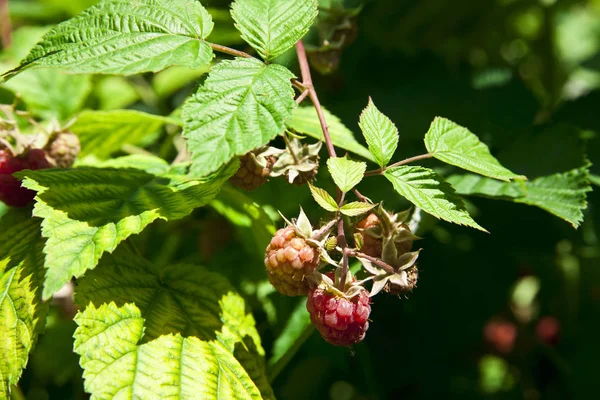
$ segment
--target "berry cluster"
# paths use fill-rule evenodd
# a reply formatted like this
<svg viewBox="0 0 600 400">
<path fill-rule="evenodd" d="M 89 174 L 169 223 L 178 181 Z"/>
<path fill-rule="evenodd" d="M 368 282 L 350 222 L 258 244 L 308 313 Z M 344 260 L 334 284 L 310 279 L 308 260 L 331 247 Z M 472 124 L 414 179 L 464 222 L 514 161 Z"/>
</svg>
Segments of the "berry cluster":
<svg viewBox="0 0 600 400">
<path fill-rule="evenodd" d="M 370 298 L 382 290 L 395 295 L 405 295 L 415 288 L 419 272 L 415 264 L 419 252 L 410 252 L 415 237 L 404 222 L 406 215 L 390 214 L 381 208 L 355 224 L 356 249 L 346 252 L 359 259 L 371 277 L 359 282 L 347 271 L 345 279 L 340 263 L 334 261 L 329 252 L 340 252 L 333 238 L 328 238 L 329 232 L 337 220 L 326 223 L 321 229 L 314 231 L 302 210 L 297 220 L 287 221 L 288 225 L 276 232 L 266 249 L 265 266 L 271 284 L 282 294 L 289 296 L 307 295 L 307 308 L 312 322 L 325 340 L 333 345 L 350 346 L 363 340 L 369 327 L 368 319 L 371 311 Z M 362 284 L 373 279 L 373 287 L 369 292 Z M 334 265 L 333 271 L 319 272 L 329 265 Z"/>
</svg>

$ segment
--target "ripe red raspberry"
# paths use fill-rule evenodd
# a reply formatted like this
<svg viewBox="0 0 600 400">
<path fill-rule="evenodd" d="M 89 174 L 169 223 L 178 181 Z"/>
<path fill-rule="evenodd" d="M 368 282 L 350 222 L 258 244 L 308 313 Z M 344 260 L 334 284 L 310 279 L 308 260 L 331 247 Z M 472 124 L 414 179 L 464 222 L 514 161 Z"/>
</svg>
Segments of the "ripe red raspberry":
<svg viewBox="0 0 600 400">
<path fill-rule="evenodd" d="M 250 152 L 239 158 L 241 165 L 235 175 L 230 178 L 230 182 L 234 185 L 248 191 L 254 190 L 265 183 L 268 179 L 268 177 L 276 158 L 272 156 L 266 157 L 266 166 L 261 166 L 258 162 L 254 153 Z"/>
<path fill-rule="evenodd" d="M 36 170 L 46 168 L 50 166 L 45 153 L 42 149 L 30 149 L 19 155 L 15 156 L 8 150 L 0 150 L 0 201 L 10 206 L 19 207 L 23 207 L 30 203 L 35 196 L 35 192 L 20 186 L 21 182 L 11 174 L 26 169 Z"/>
<path fill-rule="evenodd" d="M 48 155 L 57 167 L 62 168 L 68 168 L 73 165 L 80 151 L 80 142 L 77 135 L 70 132 L 60 132 L 51 136 L 44 148 Z"/>
<path fill-rule="evenodd" d="M 364 338 L 369 326 L 368 319 L 371 309 L 369 296 L 366 290 L 362 290 L 359 294 L 350 299 L 339 296 L 339 297 L 323 288 L 318 287 L 308 293 L 307 308 L 312 322 L 325 340 L 333 345 L 342 346 L 349 346 L 361 342 Z"/>
<path fill-rule="evenodd" d="M 359 251 L 372 257 L 381 258 L 383 242 L 381 237 L 375 237 L 365 230 L 382 225 L 376 214 L 372 213 L 365 218 L 357 223 L 356 226 L 358 233 L 362 236 L 363 244 L 359 250 Z M 412 240 L 408 240 L 396 244 L 396 248 L 399 255 L 403 254 L 411 250 L 412 246 Z M 405 223 L 401 225 L 406 229 L 409 229 Z"/>
<path fill-rule="evenodd" d="M 537 324 L 535 328 L 536 336 L 540 342 L 552 346 L 556 346 L 560 340 L 560 324 L 558 320 L 554 317 L 550 316 L 545 316 L 540 319 Z"/>
<path fill-rule="evenodd" d="M 280 293 L 290 296 L 298 296 L 307 294 L 309 290 L 309 283 L 305 276 L 312 274 L 320 263 L 320 254 L 318 248 L 313 247 L 303 238 L 297 235 L 293 227 L 286 227 L 277 231 L 266 249 L 265 264 L 269 279 L 272 284 Z"/>
<path fill-rule="evenodd" d="M 513 350 L 517 336 L 517 327 L 511 322 L 499 320 L 495 320 L 487 323 L 484 329 L 484 336 L 487 342 L 498 352 L 504 354 L 508 354 Z"/>
</svg>

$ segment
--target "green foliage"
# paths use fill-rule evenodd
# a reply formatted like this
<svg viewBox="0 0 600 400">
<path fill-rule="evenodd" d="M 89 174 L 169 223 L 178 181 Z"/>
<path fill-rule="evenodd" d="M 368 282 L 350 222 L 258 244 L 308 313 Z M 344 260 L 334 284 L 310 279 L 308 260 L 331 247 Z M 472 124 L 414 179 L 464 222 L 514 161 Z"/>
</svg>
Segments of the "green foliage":
<svg viewBox="0 0 600 400">
<path fill-rule="evenodd" d="M 460 197 L 456 195 L 454 188 L 439 175 L 432 170 L 422 167 L 400 166 L 385 170 L 384 176 L 393 184 L 395 190 L 401 195 L 424 211 L 436 217 L 446 221 L 475 228 L 486 231 L 471 218 Z"/>
<path fill-rule="evenodd" d="M 539 207 L 558 217 L 563 219 L 570 223 L 574 228 L 578 228 L 583 220 L 583 210 L 587 207 L 586 194 L 592 190 L 589 179 L 589 166 L 585 166 L 570 171 L 541 177 L 522 183 L 516 182 L 510 183 L 497 181 L 468 174 L 464 175 L 455 175 L 447 179 L 455 186 L 458 193 L 466 195 L 475 195 L 501 199 Z"/>
<path fill-rule="evenodd" d="M 149 224 L 158 218 L 168 220 L 181 218 L 189 214 L 193 209 L 206 204 L 217 194 L 223 182 L 235 172 L 235 165 L 230 165 L 219 174 L 203 181 L 190 181 L 185 176 L 157 175 L 135 169 L 109 169 L 83 168 L 67 170 L 30 171 L 22 174 L 25 186 L 38 192 L 34 215 L 44 219 L 42 223 L 42 235 L 48 239 L 45 247 L 47 275 L 44 285 L 43 298 L 47 299 L 74 276 L 78 277 L 87 270 L 95 267 L 101 255 L 106 251 L 111 252 L 128 236 L 139 233 Z"/>
<path fill-rule="evenodd" d="M 327 161 L 327 166 L 332 178 L 338 187 L 343 192 L 348 192 L 363 179 L 366 168 L 366 163 L 353 161 L 345 157 L 341 158 L 329 158 Z"/>
<path fill-rule="evenodd" d="M 367 106 L 360 115 L 359 125 L 368 144 L 370 152 L 372 153 L 377 163 L 382 167 L 386 166 L 390 161 L 393 156 L 398 144 L 399 139 L 398 130 L 391 120 L 377 109 L 371 98 L 369 98 L 369 102 Z"/>
<path fill-rule="evenodd" d="M 212 59 L 213 55 L 211 48 L 204 40 L 212 31 L 213 25 L 210 15 L 199 2 L 190 0 L 141 0 L 135 3 L 125 0 L 105 0 L 74 18 L 60 24 L 45 35 L 18 67 L 3 74 L 1 78 L 6 79 L 27 68 L 58 67 L 65 71 L 77 73 L 133 74 L 148 71 L 158 71 L 172 65 L 180 65 L 192 67 L 201 67 Z"/>
<path fill-rule="evenodd" d="M 315 201 L 324 209 L 331 212 L 334 212 L 338 210 L 338 206 L 336 201 L 328 192 L 323 189 L 316 187 L 311 184 L 309 187 L 312 195 Z"/>
<path fill-rule="evenodd" d="M 236 0 L 231 7 L 231 14 L 236 22 L 236 26 L 242 34 L 242 38 L 258 51 L 261 57 L 267 61 L 273 60 L 295 45 L 308 31 L 317 15 L 318 9 L 316 0 Z"/>
<path fill-rule="evenodd" d="M 340 119 L 325 109 L 323 109 L 332 141 L 334 145 L 341 148 L 352 152 L 368 160 L 375 161 L 373 155 L 355 139 L 354 135 L 340 120 Z M 320 140 L 324 140 L 323 135 L 317 114 L 314 107 L 304 106 L 300 106 L 293 111 L 292 118 L 287 122 L 287 126 L 293 130 Z"/>
<path fill-rule="evenodd" d="M 438 159 L 452 165 L 477 173 L 494 178 L 507 181 L 514 179 L 525 179 L 524 176 L 517 175 L 502 166 L 490 153 L 488 147 L 484 144 L 472 133 L 467 129 L 458 125 L 451 121 L 444 118 L 437 117 L 432 123 L 428 131 L 425 136 L 425 144 L 429 153 Z"/>
<path fill-rule="evenodd" d="M 41 253 L 41 242 L 39 236 L 39 221 L 30 218 L 28 214 L 20 210 L 11 210 L 0 219 L 0 294 L 0 339 L 0 354 L 4 355 L 0 358 L 0 398 L 8 398 L 11 385 L 17 384 L 23 368 L 26 366 L 29 353 L 36 340 L 39 331 L 43 329 L 43 320 L 47 305 L 41 303 L 40 293 L 43 280 L 43 257 Z"/>
<path fill-rule="evenodd" d="M 123 144 L 148 144 L 152 139 L 156 139 L 158 130 L 167 123 L 174 123 L 173 119 L 132 110 L 112 110 L 110 111 L 84 111 L 79 115 L 75 124 L 71 127 L 72 131 L 78 135 L 81 143 L 81 156 L 93 155 L 101 159 L 107 158 L 112 154 L 122 149 Z"/>
<path fill-rule="evenodd" d="M 374 208 L 378 204 L 371 204 L 363 202 L 352 202 L 345 204 L 340 208 L 340 212 L 344 215 L 354 217 L 365 213 L 369 211 Z"/>
<path fill-rule="evenodd" d="M 237 155 L 242 155 L 267 143 L 276 136 L 283 132 L 285 120 L 289 118 L 296 104 L 293 98 L 293 89 L 290 82 L 294 75 L 284 67 L 276 64 L 266 65 L 255 59 L 236 58 L 235 60 L 222 62 L 213 69 L 198 92 L 185 103 L 183 113 L 185 121 L 184 136 L 187 140 L 189 150 L 192 155 L 192 173 L 198 176 L 202 176 L 214 171 Z"/>
<path fill-rule="evenodd" d="M 203 341 L 195 337 L 183 337 L 179 334 L 167 335 L 143 344 L 139 344 L 144 334 L 144 320 L 139 309 L 133 304 L 128 303 L 119 308 L 113 302 L 96 308 L 92 304 L 75 318 L 79 326 L 75 333 L 75 350 L 81 357 L 81 364 L 84 369 L 85 386 L 94 398 L 103 399 L 123 395 L 130 397 L 149 398 L 169 398 L 193 399 L 200 395 L 207 398 L 224 398 L 257 399 L 261 397 L 259 391 L 242 367 L 221 343 L 213 341 Z"/>
</svg>

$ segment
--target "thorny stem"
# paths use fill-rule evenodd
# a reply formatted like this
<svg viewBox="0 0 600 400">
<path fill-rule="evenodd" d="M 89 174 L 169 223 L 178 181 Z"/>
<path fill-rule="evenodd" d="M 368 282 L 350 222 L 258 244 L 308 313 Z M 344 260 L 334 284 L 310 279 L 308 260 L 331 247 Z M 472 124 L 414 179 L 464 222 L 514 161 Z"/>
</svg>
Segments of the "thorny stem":
<svg viewBox="0 0 600 400">
<path fill-rule="evenodd" d="M 397 272 L 395 268 L 389 264 L 380 259 L 376 258 L 360 252 L 350 250 L 348 253 L 351 256 L 358 258 L 362 258 L 367 260 L 379 266 L 387 272 L 391 274 L 395 274 Z"/>
<path fill-rule="evenodd" d="M 390 165 L 384 168 L 369 171 L 365 172 L 364 176 L 382 175 L 387 169 L 400 166 L 403 165 L 416 161 L 433 157 L 433 155 L 429 153 L 419 155 L 405 159 Z"/>
<path fill-rule="evenodd" d="M 324 114 L 315 89 L 313 85 L 310 69 L 304 45 L 301 39 L 296 44 L 296 50 L 302 78 L 301 86 L 308 90 L 308 95 L 314 106 L 318 116 L 329 156 L 333 159 L 337 157 L 331 138 Z M 338 219 L 338 234 L 337 241 L 342 250 L 343 257 L 341 278 L 337 288 L 344 291 L 346 279 L 348 272 L 348 263 L 347 244 L 345 236 L 343 219 Z M 337 203 L 341 204 L 343 197 L 341 190 L 337 187 Z"/>
<path fill-rule="evenodd" d="M 249 58 L 253 58 L 250 54 L 231 48 L 217 44 L 207 42 L 212 49 L 216 51 L 234 56 L 238 57 Z"/>
</svg>

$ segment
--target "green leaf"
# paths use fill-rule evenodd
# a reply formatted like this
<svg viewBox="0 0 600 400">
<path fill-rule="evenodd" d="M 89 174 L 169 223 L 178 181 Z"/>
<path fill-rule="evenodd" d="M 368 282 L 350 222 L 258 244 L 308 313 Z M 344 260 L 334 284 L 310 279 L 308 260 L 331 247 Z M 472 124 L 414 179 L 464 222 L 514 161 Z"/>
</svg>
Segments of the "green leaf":
<svg viewBox="0 0 600 400">
<path fill-rule="evenodd" d="M 345 157 L 341 158 L 337 157 L 338 158 L 328 158 L 327 163 L 328 169 L 335 183 L 341 191 L 346 192 L 350 191 L 355 186 L 363 179 L 366 168 L 366 162 L 359 162 L 350 160 Z"/>
<path fill-rule="evenodd" d="M 119 308 L 113 302 L 96 308 L 92 304 L 74 318 L 79 325 L 74 334 L 75 340 L 74 349 L 81 357 L 80 363 L 84 370 L 85 388 L 94 398 L 103 399 L 122 397 L 152 399 L 172 398 L 183 399 L 211 398 L 246 399 L 261 399 L 261 394 L 246 372 L 229 350 L 217 341 L 203 341 L 194 336 L 184 337 L 179 334 L 162 336 L 145 344 L 140 343 L 144 335 L 144 320 L 139 309 L 133 304 L 126 304 Z"/>
<path fill-rule="evenodd" d="M 540 177 L 530 181 L 522 182 L 500 182 L 490 179 L 468 174 L 464 175 L 454 175 L 448 178 L 459 194 L 480 196 L 500 199 L 529 205 L 536 206 L 570 223 L 573 227 L 577 228 L 583 220 L 583 211 L 587 206 L 586 193 L 592 190 L 590 183 L 588 165 L 566 172 Z"/>
<path fill-rule="evenodd" d="M 377 109 L 370 97 L 368 104 L 360 116 L 359 124 L 370 150 L 374 157 L 376 162 L 382 167 L 386 166 L 390 161 L 393 156 L 398 144 L 399 139 L 398 130 L 391 120 Z"/>
<path fill-rule="evenodd" d="M 126 0 L 104 0 L 75 17 L 60 24 L 45 35 L 18 67 L 3 74 L 1 79 L 7 79 L 28 68 L 59 67 L 64 71 L 74 73 L 132 74 L 149 71 L 158 71 L 172 65 L 181 65 L 191 67 L 200 67 L 210 61 L 213 56 L 212 49 L 204 40 L 211 32 L 213 25 L 210 15 L 198 1 L 190 0 L 140 0 L 133 2 Z"/>
<path fill-rule="evenodd" d="M 506 181 L 513 179 L 526 179 L 524 176 L 515 174 L 501 165 L 496 158 L 491 155 L 487 146 L 478 139 L 478 137 L 467 129 L 445 118 L 436 117 L 425 136 L 425 144 L 428 151 L 433 157 L 452 165 L 486 176 Z"/>
<path fill-rule="evenodd" d="M 385 170 L 384 175 L 393 185 L 395 190 L 409 201 L 426 212 L 440 219 L 450 222 L 475 228 L 484 231 L 488 232 L 475 222 L 468 213 L 461 198 L 457 196 L 453 187 L 439 175 L 432 170 L 427 168 L 416 166 L 400 166 Z"/>
<path fill-rule="evenodd" d="M 338 211 L 338 206 L 335 200 L 326 190 L 316 187 L 309 183 L 309 187 L 312 195 L 315 201 L 324 209 L 331 212 L 335 212 Z"/>
<path fill-rule="evenodd" d="M 150 143 L 158 138 L 159 129 L 168 122 L 173 124 L 177 122 L 169 118 L 133 110 L 114 110 L 110 111 L 84 111 L 79 115 L 75 123 L 70 130 L 78 135 L 81 143 L 80 158 L 89 155 L 94 155 L 99 158 L 104 159 L 122 149 L 123 144 L 145 145 Z"/>
<path fill-rule="evenodd" d="M 180 334 L 186 337 L 193 336 L 205 341 L 214 341 L 236 357 L 256 383 L 266 397 L 272 397 L 271 389 L 267 382 L 263 361 L 264 353 L 252 314 L 246 312 L 246 305 L 242 297 L 235 293 L 230 283 L 221 275 L 195 265 L 187 264 L 173 264 L 161 267 L 152 263 L 124 248 L 119 248 L 115 253 L 103 257 L 99 267 L 79 280 L 76 295 L 76 302 L 81 305 L 91 304 L 98 306 L 113 300 L 118 306 L 134 302 L 146 321 L 144 343 L 167 334 Z"/>
<path fill-rule="evenodd" d="M 190 181 L 187 176 L 156 175 L 134 169 L 100 169 L 96 168 L 56 169 L 20 172 L 18 176 L 24 178 L 23 185 L 38 192 L 33 215 L 45 219 L 42 223 L 42 235 L 48 239 L 45 248 L 47 274 L 42 298 L 47 299 L 74 276 L 79 277 L 87 270 L 94 268 L 103 253 L 113 251 L 119 243 L 131 235 L 139 233 L 149 224 L 158 218 L 168 220 L 181 218 L 189 214 L 193 209 L 206 204 L 217 194 L 223 184 L 235 171 L 238 166 L 232 164 L 216 175 L 201 181 Z"/>
<path fill-rule="evenodd" d="M 272 355 L 268 362 L 270 373 L 271 382 L 280 373 L 283 368 L 293 357 L 305 341 L 314 331 L 314 325 L 311 324 L 310 317 L 306 307 L 306 302 L 303 300 L 298 303 L 287 322 L 281 334 L 278 336 L 273 345 Z"/>
<path fill-rule="evenodd" d="M 269 61 L 279 56 L 292 47 L 307 33 L 318 13 L 318 4 L 316 0 L 236 0 L 231 6 L 231 14 L 236 23 L 236 26 L 241 33 L 243 39 L 256 49 L 263 59 Z"/>
<path fill-rule="evenodd" d="M 353 217 L 353 216 L 357 216 L 365 213 L 369 211 L 378 204 L 371 204 L 363 202 L 352 202 L 346 204 L 341 207 L 340 212 L 345 215 Z"/>
<path fill-rule="evenodd" d="M 184 103 L 183 114 L 185 122 L 184 133 L 192 158 L 192 173 L 201 176 L 214 171 L 234 157 L 244 154 L 267 143 L 284 130 L 284 121 L 290 117 L 296 104 L 293 98 L 293 90 L 290 80 L 295 76 L 284 67 L 279 65 L 266 65 L 255 59 L 237 58 L 222 62 L 214 67 L 198 92 Z"/>
<path fill-rule="evenodd" d="M 216 198 L 209 205 L 230 221 L 236 228 L 239 232 L 238 236 L 244 245 L 249 254 L 253 254 L 263 262 L 265 250 L 275 232 L 275 226 L 263 207 L 241 192 L 229 186 L 224 186 Z"/>
<path fill-rule="evenodd" d="M 28 71 L 1 86 L 21 96 L 29 112 L 44 119 L 50 119 L 55 118 L 62 122 L 71 117 L 82 108 L 84 103 L 92 88 L 91 81 L 91 76 L 87 75 L 76 76 L 68 75 L 52 69 L 42 69 L 33 71 Z"/>
<path fill-rule="evenodd" d="M 493 198 L 501 198 L 512 199 L 526 196 L 525 184 L 520 182 L 509 183 L 473 174 L 455 174 L 446 179 L 455 189 L 458 194 L 465 195 L 475 195 Z"/>
<path fill-rule="evenodd" d="M 17 383 L 24 367 L 27 363 L 29 353 L 37 338 L 38 333 L 43 329 L 44 315 L 47 310 L 47 304 L 42 303 L 40 294 L 43 281 L 43 257 L 42 250 L 43 242 L 39 235 L 40 227 L 39 220 L 32 219 L 29 210 L 12 209 L 0 219 L 0 355 L 0 398 L 10 398 L 9 392 L 11 386 Z"/>
<path fill-rule="evenodd" d="M 77 167 L 111 168 L 128 169 L 137 169 L 156 175 L 167 174 L 172 167 L 162 158 L 148 154 L 133 154 L 129 155 L 100 161 L 92 157 L 89 157 L 77 163 Z"/>
<path fill-rule="evenodd" d="M 333 144 L 338 147 L 352 152 L 364 158 L 375 162 L 375 159 L 368 149 L 361 145 L 355 138 L 353 133 L 334 115 L 329 112 L 325 109 L 323 109 L 325 117 Z M 299 107 L 293 112 L 292 117 L 286 124 L 290 129 L 323 141 L 324 139 L 320 123 L 315 108 L 311 106 Z"/>
</svg>

